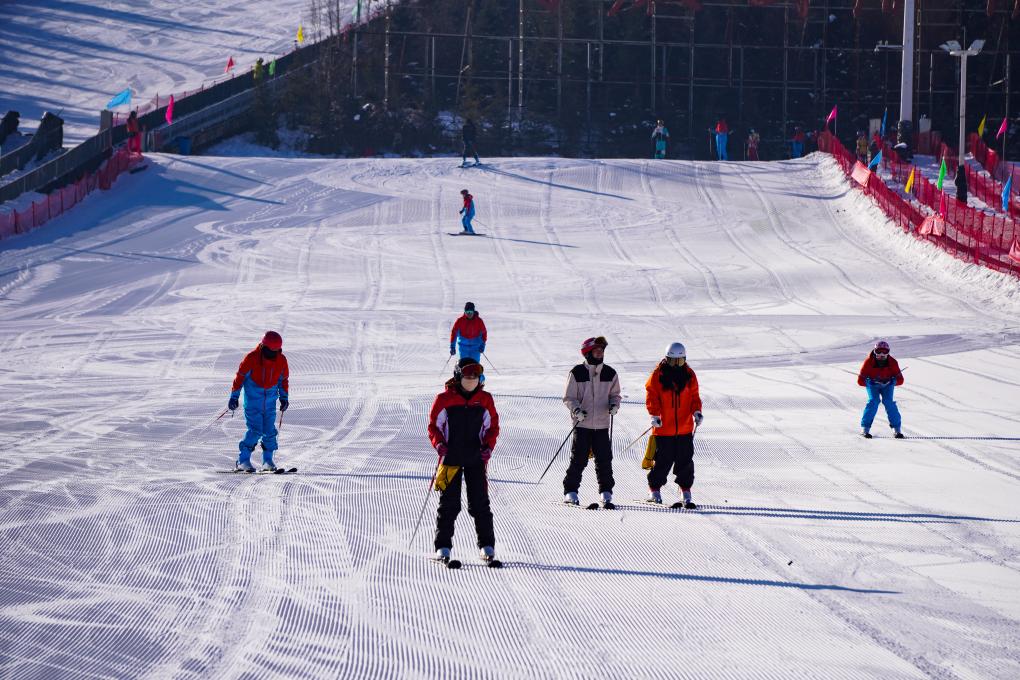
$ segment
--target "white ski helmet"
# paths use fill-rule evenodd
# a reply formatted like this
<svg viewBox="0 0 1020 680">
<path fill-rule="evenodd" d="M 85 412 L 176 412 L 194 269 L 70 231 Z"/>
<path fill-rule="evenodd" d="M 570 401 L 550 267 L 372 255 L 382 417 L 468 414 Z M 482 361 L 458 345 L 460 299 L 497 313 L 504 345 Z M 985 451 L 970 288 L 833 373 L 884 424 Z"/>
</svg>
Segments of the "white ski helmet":
<svg viewBox="0 0 1020 680">
<path fill-rule="evenodd" d="M 682 358 L 686 359 L 686 348 L 681 342 L 673 342 L 668 348 L 666 352 L 666 358 Z"/>
</svg>

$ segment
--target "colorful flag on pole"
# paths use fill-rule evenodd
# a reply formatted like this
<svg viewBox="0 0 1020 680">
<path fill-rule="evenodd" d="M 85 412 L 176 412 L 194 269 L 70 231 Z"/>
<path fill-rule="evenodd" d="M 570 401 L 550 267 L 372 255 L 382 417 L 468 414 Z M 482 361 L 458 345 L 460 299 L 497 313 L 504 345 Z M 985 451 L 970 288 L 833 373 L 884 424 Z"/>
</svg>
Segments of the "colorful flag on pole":
<svg viewBox="0 0 1020 680">
<path fill-rule="evenodd" d="M 275 76 L 276 66 L 276 60 L 275 58 L 270 62 L 268 70 L 270 77 Z"/>
<path fill-rule="evenodd" d="M 1011 195 L 1012 175 L 1011 173 L 1004 187 L 1002 194 L 1002 206 L 1003 212 L 1009 213 L 1009 208 Z"/>
<path fill-rule="evenodd" d="M 228 72 L 234 67 L 235 63 L 231 55 L 229 58 L 224 70 L 224 74 Z"/>
<path fill-rule="evenodd" d="M 174 104 L 174 97 L 171 93 L 168 105 L 166 110 L 165 117 L 167 124 L 172 124 L 173 120 Z"/>
<path fill-rule="evenodd" d="M 915 177 L 916 168 L 912 167 L 912 169 L 908 177 L 905 187 L 905 192 L 909 194 L 911 192 Z"/>
<path fill-rule="evenodd" d="M 948 218 L 947 217 L 947 196 L 945 192 L 941 192 L 940 195 L 939 212 L 939 216 L 944 219 Z"/>
<path fill-rule="evenodd" d="M 827 125 L 837 117 L 837 106 L 834 105 L 834 106 L 832 110 L 828 116 L 826 120 Z"/>
<path fill-rule="evenodd" d="M 977 130 L 979 137 L 983 137 L 986 120 L 987 116 L 985 114 L 979 123 Z"/>
<path fill-rule="evenodd" d="M 942 190 L 943 186 L 943 181 L 947 173 L 945 159 L 943 156 L 941 163 L 938 174 L 936 185 L 937 189 Z"/>
<path fill-rule="evenodd" d="M 299 25 L 296 36 L 296 40 L 298 44 L 303 44 L 304 41 L 303 26 Z"/>
<path fill-rule="evenodd" d="M 996 139 L 998 139 L 1007 132 L 1007 120 L 1008 119 L 1004 118 L 996 135 Z"/>
<path fill-rule="evenodd" d="M 881 129 L 880 134 L 883 139 L 886 135 L 886 130 L 888 107 L 884 111 L 881 124 Z"/>
<path fill-rule="evenodd" d="M 880 149 L 868 166 L 869 169 L 876 168 L 881 161 L 882 157 L 882 152 Z"/>
<path fill-rule="evenodd" d="M 127 88 L 117 94 L 107 103 L 106 108 L 109 109 L 125 104 L 130 104 L 131 98 L 131 92 L 130 88 Z"/>
</svg>

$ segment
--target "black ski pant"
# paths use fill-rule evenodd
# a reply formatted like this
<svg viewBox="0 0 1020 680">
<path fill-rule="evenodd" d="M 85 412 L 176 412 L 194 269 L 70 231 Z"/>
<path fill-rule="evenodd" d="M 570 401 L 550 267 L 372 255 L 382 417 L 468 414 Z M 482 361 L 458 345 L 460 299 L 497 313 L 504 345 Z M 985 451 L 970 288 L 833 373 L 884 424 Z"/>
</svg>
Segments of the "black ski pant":
<svg viewBox="0 0 1020 680">
<path fill-rule="evenodd" d="M 474 518 L 479 548 L 487 546 L 495 546 L 493 519 L 488 491 L 485 463 L 478 461 L 460 469 L 441 494 L 437 514 L 437 521 L 434 545 L 436 549 L 443 548 L 451 548 L 455 527 L 455 521 L 461 510 L 461 496 L 462 480 L 466 480 L 467 503 L 468 513 Z"/>
<path fill-rule="evenodd" d="M 563 482 L 564 494 L 578 491 L 581 481 L 583 472 L 589 461 L 589 450 L 593 451 L 598 483 L 600 492 L 612 492 L 614 485 L 614 481 L 612 469 L 612 450 L 608 429 L 592 429 L 577 427 L 574 431 L 570 461 Z"/>
<path fill-rule="evenodd" d="M 656 449 L 653 468 L 649 472 L 647 476 L 649 488 L 660 489 L 666 482 L 671 468 L 677 484 L 683 489 L 690 489 L 694 484 L 693 439 L 693 434 L 672 436 L 655 436 Z"/>
</svg>

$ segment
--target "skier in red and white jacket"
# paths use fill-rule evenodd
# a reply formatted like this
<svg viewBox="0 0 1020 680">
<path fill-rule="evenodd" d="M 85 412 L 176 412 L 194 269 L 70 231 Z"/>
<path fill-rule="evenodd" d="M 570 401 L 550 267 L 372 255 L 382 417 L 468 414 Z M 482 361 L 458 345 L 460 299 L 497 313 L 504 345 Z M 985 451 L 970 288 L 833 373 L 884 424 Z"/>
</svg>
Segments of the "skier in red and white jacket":
<svg viewBox="0 0 1020 680">
<path fill-rule="evenodd" d="M 459 362 L 452 379 L 447 381 L 445 391 L 436 396 L 431 409 L 428 430 L 429 438 L 439 457 L 434 486 L 441 493 L 437 514 L 435 540 L 436 559 L 449 563 L 456 519 L 461 509 L 461 495 L 462 479 L 466 486 L 468 512 L 474 519 L 481 558 L 487 562 L 493 562 L 495 540 L 486 473 L 487 466 L 499 434 L 499 418 L 492 397 L 481 385 L 482 365 L 472 358 L 463 358 Z"/>
</svg>

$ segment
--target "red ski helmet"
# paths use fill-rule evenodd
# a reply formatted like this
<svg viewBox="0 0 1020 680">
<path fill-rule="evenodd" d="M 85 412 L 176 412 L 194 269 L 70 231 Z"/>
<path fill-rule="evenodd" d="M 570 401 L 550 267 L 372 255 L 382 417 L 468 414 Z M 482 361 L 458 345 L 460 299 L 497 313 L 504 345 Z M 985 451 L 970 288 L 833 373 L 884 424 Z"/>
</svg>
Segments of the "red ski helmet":
<svg viewBox="0 0 1020 680">
<path fill-rule="evenodd" d="M 598 346 L 604 349 L 609 345 L 606 340 L 602 335 L 597 337 L 590 337 L 583 341 L 580 351 L 582 355 L 586 355 L 593 349 Z"/>
<path fill-rule="evenodd" d="M 261 344 L 268 349 L 274 351 L 281 351 L 283 342 L 282 337 L 277 331 L 271 330 L 266 332 L 262 339 Z"/>
</svg>

